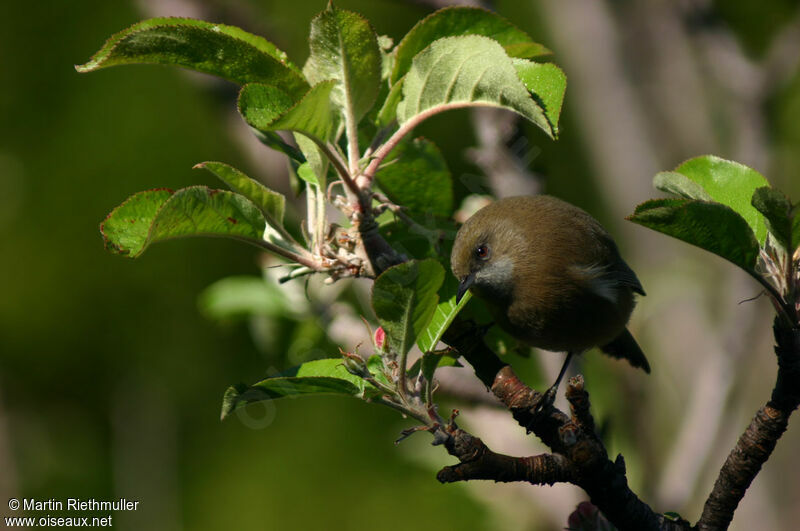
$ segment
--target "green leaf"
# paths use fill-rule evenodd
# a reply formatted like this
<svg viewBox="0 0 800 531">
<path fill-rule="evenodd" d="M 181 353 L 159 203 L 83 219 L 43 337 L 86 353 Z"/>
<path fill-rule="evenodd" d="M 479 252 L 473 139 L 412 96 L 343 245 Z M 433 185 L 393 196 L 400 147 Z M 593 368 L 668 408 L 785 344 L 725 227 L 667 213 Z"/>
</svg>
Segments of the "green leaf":
<svg viewBox="0 0 800 531">
<path fill-rule="evenodd" d="M 695 199 L 705 201 L 713 201 L 713 199 L 705 190 L 702 186 L 681 173 L 673 172 L 660 172 L 654 178 L 653 183 L 655 188 L 664 192 L 688 199 Z"/>
<path fill-rule="evenodd" d="M 564 72 L 556 65 L 549 63 L 542 64 L 522 59 L 514 59 L 513 63 L 519 77 L 537 102 L 544 111 L 554 134 L 558 134 L 558 125 L 567 82 Z"/>
<path fill-rule="evenodd" d="M 85 64 L 76 66 L 78 72 L 89 72 L 110 66 L 126 64 L 162 64 L 179 66 L 221 77 L 241 85 L 253 82 L 269 83 L 298 99 L 309 87 L 298 68 L 288 61 L 286 54 L 261 37 L 249 33 L 236 27 L 183 18 L 155 18 L 140 22 L 112 36 L 98 52 Z"/>
<path fill-rule="evenodd" d="M 276 377 L 267 379 L 250 386 L 239 384 L 228 388 L 224 395 L 221 416 L 222 421 L 237 409 L 251 403 L 292 396 L 315 394 L 338 394 L 364 398 L 375 396 L 381 393 L 370 384 L 359 377 L 353 375 L 346 370 L 340 358 L 311 361 L 289 370 Z"/>
<path fill-rule="evenodd" d="M 638 206 L 633 214 L 626 219 L 684 241 L 713 253 L 735 264 L 749 273 L 754 274 L 756 261 L 759 254 L 759 247 L 752 230 L 744 218 L 728 206 L 719 203 L 685 199 L 658 199 L 648 201 Z"/>
<path fill-rule="evenodd" d="M 495 40 L 504 47 L 507 54 L 512 57 L 527 58 L 549 54 L 549 50 L 540 44 L 533 42 L 529 36 L 501 16 L 483 9 L 468 7 L 448 7 L 435 12 L 416 24 L 402 40 L 397 48 L 397 54 L 391 80 L 392 84 L 398 80 L 410 69 L 414 57 L 436 40 L 445 37 L 468 35 L 481 35 Z"/>
<path fill-rule="evenodd" d="M 444 279 L 444 270 L 438 262 L 432 259 L 420 261 L 411 261 L 389 268 L 374 281 L 372 292 L 372 305 L 380 324 L 385 331 L 389 350 L 400 355 L 407 353 L 412 347 L 418 336 L 425 330 L 435 311 L 438 300 L 437 292 Z"/>
<path fill-rule="evenodd" d="M 405 78 L 401 78 L 392 86 L 377 116 L 377 124 L 379 127 L 383 127 L 387 126 L 396 120 L 397 107 L 402 98 L 403 92 L 402 93 L 403 83 Z"/>
<path fill-rule="evenodd" d="M 381 188 L 390 200 L 396 204 L 408 208 L 412 216 L 416 214 L 444 217 L 450 217 L 453 210 L 453 193 L 452 178 L 443 156 L 435 144 L 423 138 L 400 143 L 385 160 L 385 166 L 377 172 L 376 177 Z"/>
<path fill-rule="evenodd" d="M 373 376 L 375 380 L 388 386 L 393 388 L 393 384 L 387 376 L 385 366 L 382 356 L 375 354 L 368 358 L 367 363 L 367 367 L 369 371 Z"/>
<path fill-rule="evenodd" d="M 454 357 L 435 352 L 425 352 L 421 358 L 421 370 L 422 374 L 428 382 L 432 382 L 435 372 L 438 367 L 453 366 L 463 366 Z"/>
<path fill-rule="evenodd" d="M 433 350 L 439 342 L 446 331 L 457 315 L 466 305 L 471 298 L 471 293 L 467 292 L 458 304 L 456 304 L 456 293 L 458 286 L 458 282 L 452 275 L 448 275 L 448 277 L 440 291 L 439 297 L 440 301 L 430 322 L 426 328 L 420 335 L 417 340 L 417 345 L 423 353 Z"/>
<path fill-rule="evenodd" d="M 309 137 L 299 133 L 295 133 L 294 136 L 296 143 L 306 158 L 311 172 L 303 169 L 303 176 L 299 178 L 306 182 L 319 185 L 324 188 L 327 181 L 327 176 L 330 165 L 330 161 L 322 152 L 317 143 Z"/>
<path fill-rule="evenodd" d="M 394 47 L 394 42 L 392 38 L 386 35 L 379 35 L 377 41 L 381 56 L 381 81 L 388 81 L 390 78 L 394 67 L 396 55 L 396 50 Z"/>
<path fill-rule="evenodd" d="M 282 226 L 285 212 L 285 198 L 282 194 L 272 191 L 261 183 L 249 177 L 232 166 L 219 162 L 204 162 L 195 165 L 194 169 L 205 169 L 213 173 L 234 191 L 249 199 L 257 206 L 267 218 L 269 222 L 275 226 Z"/>
<path fill-rule="evenodd" d="M 262 132 L 285 130 L 298 132 L 308 137 L 318 144 L 324 144 L 329 138 L 334 125 L 330 103 L 330 94 L 336 82 L 327 80 L 312 87 L 299 102 L 295 103 L 288 94 L 273 86 L 254 83 L 247 84 L 240 91 L 238 102 L 239 111 L 248 124 Z"/>
<path fill-rule="evenodd" d="M 758 172 L 744 165 L 711 155 L 705 155 L 688 160 L 676 168 L 674 172 L 683 175 L 691 181 L 699 185 L 706 193 L 708 197 L 700 197 L 695 190 L 691 198 L 705 200 L 709 197 L 714 201 L 726 205 L 742 216 L 752 229 L 758 242 L 763 245 L 766 237 L 766 225 L 761 215 L 751 204 L 752 195 L 756 188 L 770 185 L 766 179 Z M 693 193 L 689 188 L 683 188 L 686 194 Z M 671 180 L 670 176 L 663 176 L 662 180 Z"/>
<path fill-rule="evenodd" d="M 359 14 L 336 8 L 332 3 L 312 20 L 309 39 L 310 55 L 303 70 L 307 78 L 314 84 L 329 80 L 336 80 L 336 85 L 331 95 L 333 102 L 348 114 L 352 114 L 356 122 L 367 113 L 374 103 L 379 91 L 381 76 L 381 55 L 376 36 L 368 21 Z"/>
<path fill-rule="evenodd" d="M 253 316 L 283 316 L 292 312 L 284 293 L 279 287 L 256 276 L 234 276 L 221 279 L 207 287 L 200 295 L 198 299 L 198 305 L 201 311 L 207 318 L 219 320 Z"/>
<path fill-rule="evenodd" d="M 319 186 L 319 181 L 316 174 L 314 172 L 309 163 L 304 163 L 298 167 L 296 172 L 298 177 L 304 181 L 315 185 Z"/>
<path fill-rule="evenodd" d="M 430 383 L 437 367 L 464 367 L 456 358 L 443 352 L 426 352 L 419 358 L 415 362 L 407 371 L 408 376 L 413 378 L 422 371 L 423 375 Z"/>
<path fill-rule="evenodd" d="M 299 164 L 306 162 L 306 158 L 300 150 L 284 141 L 279 134 L 271 131 L 264 132 L 252 129 L 256 137 L 261 143 L 270 148 L 285 154 L 290 160 L 290 164 Z"/>
<path fill-rule="evenodd" d="M 755 189 L 752 198 L 752 204 L 764 217 L 768 229 L 778 243 L 791 254 L 796 247 L 792 234 L 792 229 L 793 219 L 792 212 L 793 208 L 787 197 L 780 191 L 770 187 L 766 186 Z"/>
<path fill-rule="evenodd" d="M 390 211 L 385 214 L 388 221 L 380 225 L 380 233 L 392 247 L 403 255 L 419 259 L 426 258 L 436 258 L 443 255 L 446 249 L 441 249 L 442 238 L 448 236 L 434 224 L 429 221 L 442 222 L 446 220 L 420 220 L 420 225 L 413 226 L 402 220 L 396 218 Z M 454 238 L 455 230 L 449 237 Z M 445 239 L 443 243 L 449 243 Z"/>
<path fill-rule="evenodd" d="M 110 213 L 101 225 L 106 247 L 111 252 L 131 257 L 138 257 L 152 243 L 180 237 L 193 236 L 226 236 L 256 243 L 260 242 L 266 225 L 264 217 L 255 205 L 248 199 L 232 192 L 211 189 L 204 186 L 197 186 L 182 189 L 174 193 L 164 189 L 141 192 L 131 197 Z"/>
<path fill-rule="evenodd" d="M 797 205 L 795 205 L 794 210 L 793 224 L 792 231 L 792 247 L 794 248 L 794 252 L 797 252 L 798 248 L 800 248 L 800 207 Z"/>
<path fill-rule="evenodd" d="M 518 76 L 512 61 L 501 46 L 495 41 L 486 37 L 471 35 L 458 37 L 449 37 L 437 40 L 415 57 L 403 83 L 403 98 L 397 106 L 397 119 L 401 125 L 423 113 L 425 117 L 451 109 L 474 106 L 489 106 L 507 109 L 515 112 L 534 123 L 552 137 L 554 133 L 544 112 L 532 97 Z"/>
</svg>

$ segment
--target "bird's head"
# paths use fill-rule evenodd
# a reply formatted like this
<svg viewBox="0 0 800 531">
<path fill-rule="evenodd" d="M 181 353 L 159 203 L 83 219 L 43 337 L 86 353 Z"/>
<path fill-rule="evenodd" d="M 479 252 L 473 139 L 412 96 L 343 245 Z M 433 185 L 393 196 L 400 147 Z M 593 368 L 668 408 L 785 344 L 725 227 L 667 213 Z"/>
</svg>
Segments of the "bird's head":
<svg viewBox="0 0 800 531">
<path fill-rule="evenodd" d="M 513 288 L 513 275 L 515 255 L 520 245 L 519 238 L 519 231 L 514 228 L 513 217 L 495 207 L 496 203 L 484 208 L 471 217 L 458 232 L 451 255 L 451 268 L 459 283 L 457 302 L 469 290 L 482 298 L 499 302 L 509 297 Z"/>
</svg>

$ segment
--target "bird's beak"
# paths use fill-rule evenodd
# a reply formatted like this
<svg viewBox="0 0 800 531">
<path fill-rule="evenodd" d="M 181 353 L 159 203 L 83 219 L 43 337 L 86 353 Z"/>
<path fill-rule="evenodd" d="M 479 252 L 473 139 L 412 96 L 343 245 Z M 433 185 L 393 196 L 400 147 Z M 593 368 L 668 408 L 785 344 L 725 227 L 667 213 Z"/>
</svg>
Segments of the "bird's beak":
<svg viewBox="0 0 800 531">
<path fill-rule="evenodd" d="M 475 273 L 469 273 L 460 283 L 457 291 L 456 300 L 456 304 L 458 304 L 474 282 L 475 278 Z"/>
</svg>

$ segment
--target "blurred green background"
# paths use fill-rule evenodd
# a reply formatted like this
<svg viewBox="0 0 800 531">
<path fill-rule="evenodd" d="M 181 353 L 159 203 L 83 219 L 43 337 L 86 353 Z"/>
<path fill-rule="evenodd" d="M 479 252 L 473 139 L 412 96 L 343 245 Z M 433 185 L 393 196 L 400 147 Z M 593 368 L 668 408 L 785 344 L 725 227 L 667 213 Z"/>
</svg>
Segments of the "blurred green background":
<svg viewBox="0 0 800 531">
<path fill-rule="evenodd" d="M 421 435 L 397 447 L 391 442 L 408 423 L 391 411 L 344 398 L 306 398 L 259 406 L 221 424 L 218 419 L 222 393 L 232 382 L 254 382 L 283 367 L 286 357 L 268 349 L 294 349 L 301 338 L 309 353 L 337 354 L 323 324 L 278 320 L 266 341 L 244 323 L 212 323 L 198 311 L 198 295 L 213 282 L 230 275 L 260 275 L 260 261 L 256 250 L 223 240 L 184 240 L 156 246 L 135 262 L 105 253 L 97 224 L 126 197 L 143 189 L 216 183 L 210 174 L 190 170 L 196 162 L 222 160 L 287 191 L 282 161 L 264 158 L 235 122 L 233 87 L 170 68 L 137 66 L 78 75 L 72 65 L 85 62 L 111 34 L 143 18 L 158 15 L 196 15 L 265 35 L 302 65 L 309 21 L 325 2 L 141 0 L 9 3 L 0 21 L 0 286 L 0 516 L 8 516 L 7 498 L 139 499 L 139 511 L 114 515 L 117 529 L 367 529 L 501 528 L 559 529 L 584 493 L 573 487 L 541 488 L 487 484 L 439 486 L 434 471 L 452 460 Z M 797 201 L 800 197 L 800 18 L 794 1 L 645 2 L 584 0 L 507 2 L 494 2 L 491 6 L 552 49 L 569 79 L 560 141 L 554 143 L 529 127 L 503 136 L 499 145 L 523 163 L 515 172 L 486 175 L 502 165 L 492 157 L 492 143 L 471 131 L 486 127 L 487 118 L 461 111 L 434 118 L 419 131 L 442 147 L 456 181 L 457 198 L 476 191 L 503 193 L 506 184 L 547 191 L 587 208 L 615 233 L 648 292 L 632 324 L 653 363 L 654 375 L 647 380 L 597 356 L 588 356 L 583 366 L 598 416 L 607 427 L 612 451 L 625 453 L 632 484 L 658 511 L 676 510 L 694 521 L 723 459 L 756 409 L 766 401 L 775 374 L 766 301 L 737 305 L 758 288 L 722 261 L 621 221 L 638 203 L 652 196 L 651 176 L 692 156 L 710 152 L 754 166 Z M 797 470 L 798 428 L 794 422 L 738 511 L 733 529 L 790 529 L 800 510 L 789 503 L 800 495 L 800 479 L 780 470 Z M 364 13 L 379 33 L 398 39 L 439 2 L 339 1 L 338 6 Z M 475 408 L 461 415 L 471 429 L 501 452 L 536 453 L 520 431 L 490 410 Z M 367 312 L 351 297 L 354 314 Z"/>
</svg>

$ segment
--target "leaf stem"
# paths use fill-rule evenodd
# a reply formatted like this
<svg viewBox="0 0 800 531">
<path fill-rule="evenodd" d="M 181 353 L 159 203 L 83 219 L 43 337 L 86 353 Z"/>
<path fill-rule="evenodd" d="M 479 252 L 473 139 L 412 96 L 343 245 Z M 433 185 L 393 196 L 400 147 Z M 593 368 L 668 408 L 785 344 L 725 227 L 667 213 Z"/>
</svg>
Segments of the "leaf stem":
<svg viewBox="0 0 800 531">
<path fill-rule="evenodd" d="M 377 172 L 379 166 L 386 156 L 396 147 L 398 143 L 418 125 L 428 118 L 436 114 L 449 110 L 468 107 L 482 106 L 486 106 L 487 102 L 457 102 L 435 106 L 415 115 L 401 125 L 399 129 L 382 145 L 376 150 L 371 161 L 362 174 L 366 178 L 366 182 L 361 184 L 362 189 L 368 187 Z"/>
<path fill-rule="evenodd" d="M 426 415 L 411 408 L 387 399 L 383 397 L 378 397 L 375 401 L 381 404 L 386 405 L 403 413 L 419 421 L 426 426 L 431 426 L 431 419 Z"/>
<path fill-rule="evenodd" d="M 297 253 L 284 248 L 267 241 L 241 237 L 234 237 L 234 239 L 238 239 L 252 244 L 265 250 L 278 255 L 307 267 L 315 271 L 323 271 L 320 263 L 304 249 L 302 253 Z"/>
<path fill-rule="evenodd" d="M 359 169 L 358 166 L 360 155 L 358 141 L 358 130 L 355 117 L 352 113 L 352 108 L 348 105 L 346 109 L 346 114 L 345 118 L 349 168 L 351 174 L 356 175 Z"/>
<path fill-rule="evenodd" d="M 338 153 L 327 144 L 321 143 L 317 144 L 323 153 L 329 160 L 347 188 L 357 196 L 361 195 L 358 187 L 355 183 L 343 160 L 340 157 Z"/>
<path fill-rule="evenodd" d="M 753 271 L 746 270 L 754 279 L 758 281 L 771 297 L 775 304 L 777 313 L 784 318 L 785 318 L 788 324 L 793 327 L 797 325 L 794 321 L 790 307 L 787 303 L 782 295 L 776 290 L 774 286 L 761 275 Z"/>
</svg>

